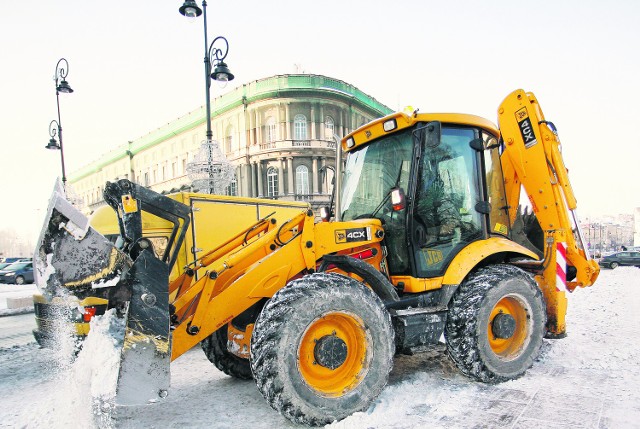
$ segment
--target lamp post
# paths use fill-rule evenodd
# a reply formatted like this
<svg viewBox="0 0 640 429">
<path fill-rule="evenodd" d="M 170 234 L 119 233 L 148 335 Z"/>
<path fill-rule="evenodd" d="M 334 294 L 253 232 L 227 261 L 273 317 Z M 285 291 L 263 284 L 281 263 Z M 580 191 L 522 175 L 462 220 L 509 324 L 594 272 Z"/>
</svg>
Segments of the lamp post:
<svg viewBox="0 0 640 429">
<path fill-rule="evenodd" d="M 50 141 L 44 148 L 55 150 L 60 150 L 62 173 L 62 179 L 63 187 L 66 187 L 66 176 L 64 158 L 61 119 L 59 97 L 59 93 L 73 93 L 73 89 L 69 85 L 66 79 L 69 70 L 69 66 L 68 62 L 65 58 L 61 58 L 56 65 L 54 78 L 56 90 L 57 114 L 58 119 L 51 121 L 49 127 Z M 59 139 L 59 143 L 55 140 L 56 134 Z"/>
<path fill-rule="evenodd" d="M 210 93 L 211 79 L 221 82 L 227 82 L 233 80 L 234 76 L 230 71 L 224 61 L 228 53 L 229 47 L 227 39 L 222 36 L 215 37 L 210 46 L 208 42 L 207 15 L 206 10 L 207 5 L 206 0 L 202 1 L 202 10 L 194 0 L 185 0 L 184 4 L 179 8 L 179 12 L 184 16 L 190 19 L 194 19 L 202 14 L 204 23 L 205 68 L 206 124 L 206 140 L 202 145 L 201 151 L 203 156 L 196 160 L 190 165 L 194 178 L 194 187 L 196 181 L 207 186 L 210 192 L 221 193 L 220 189 L 225 189 L 231 182 L 233 178 L 233 168 L 220 149 L 218 143 L 212 140 L 211 117 L 211 108 Z"/>
</svg>

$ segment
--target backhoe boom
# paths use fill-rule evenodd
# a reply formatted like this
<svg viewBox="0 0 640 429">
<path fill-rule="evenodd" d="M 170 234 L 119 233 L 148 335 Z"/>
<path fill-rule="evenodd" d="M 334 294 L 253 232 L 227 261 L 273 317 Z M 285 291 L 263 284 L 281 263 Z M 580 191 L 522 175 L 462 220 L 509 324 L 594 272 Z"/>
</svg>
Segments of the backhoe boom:
<svg viewBox="0 0 640 429">
<path fill-rule="evenodd" d="M 498 110 L 499 125 L 504 145 L 502 161 L 505 178 L 505 186 L 512 225 L 518 213 L 515 208 L 519 206 L 521 187 L 525 190 L 532 209 L 545 236 L 543 272 L 538 275 L 538 282 L 545 290 L 548 310 L 557 317 L 550 319 L 549 329 L 556 335 L 564 335 L 565 328 L 566 298 L 563 291 L 572 291 L 577 287 L 585 287 L 593 284 L 599 273 L 599 266 L 590 257 L 580 230 L 576 212 L 577 203 L 561 153 L 560 141 L 554 125 L 546 120 L 534 95 L 518 89 L 505 98 Z M 575 280 L 570 278 L 575 267 Z"/>
</svg>

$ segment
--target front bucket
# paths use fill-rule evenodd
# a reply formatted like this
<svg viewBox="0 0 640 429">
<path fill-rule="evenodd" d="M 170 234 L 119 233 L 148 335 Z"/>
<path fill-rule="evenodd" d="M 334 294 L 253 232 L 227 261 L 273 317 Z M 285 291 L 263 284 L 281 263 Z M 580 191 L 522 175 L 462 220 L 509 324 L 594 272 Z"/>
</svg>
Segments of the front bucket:
<svg viewBox="0 0 640 429">
<path fill-rule="evenodd" d="M 49 303 L 53 298 L 74 296 L 81 300 L 88 297 L 98 297 L 108 300 L 108 309 L 116 309 L 115 314 L 124 325 L 124 333 L 109 332 L 114 344 L 121 345 L 116 388 L 108 398 L 100 398 L 116 405 L 138 405 L 155 401 L 166 396 L 169 386 L 169 367 L 171 354 L 168 285 L 169 272 L 167 264 L 158 259 L 148 248 L 140 252 L 135 261 L 89 225 L 88 219 L 65 198 L 64 189 L 58 185 L 54 190 L 34 257 L 36 283 Z M 92 331 L 87 340 L 89 346 Z"/>
<path fill-rule="evenodd" d="M 64 191 L 58 182 L 50 199 L 47 213 L 34 256 L 35 282 L 43 294 L 49 299 L 59 296 L 64 297 L 71 294 L 81 299 L 91 296 L 108 298 L 110 291 L 107 289 L 116 287 L 120 281 L 121 276 L 128 270 L 132 263 L 129 257 L 118 249 L 107 239 L 90 226 L 87 218 L 66 199 Z"/>
</svg>

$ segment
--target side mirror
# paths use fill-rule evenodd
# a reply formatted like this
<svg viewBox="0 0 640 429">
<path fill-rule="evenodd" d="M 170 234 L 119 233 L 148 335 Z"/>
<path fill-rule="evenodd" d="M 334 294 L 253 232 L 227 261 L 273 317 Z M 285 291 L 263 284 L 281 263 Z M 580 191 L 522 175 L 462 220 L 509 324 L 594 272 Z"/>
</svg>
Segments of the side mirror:
<svg viewBox="0 0 640 429">
<path fill-rule="evenodd" d="M 324 206 L 320 208 L 320 217 L 323 222 L 327 222 L 330 220 L 331 216 L 331 212 L 329 207 Z"/>
<path fill-rule="evenodd" d="M 426 147 L 430 148 L 434 148 L 440 145 L 441 139 L 441 123 L 438 121 L 432 121 L 427 124 L 424 129 L 425 135 L 425 143 Z"/>
<path fill-rule="evenodd" d="M 403 210 L 406 206 L 406 199 L 404 191 L 400 188 L 394 188 L 391 193 L 391 199 L 392 207 L 393 211 L 398 211 Z"/>
</svg>

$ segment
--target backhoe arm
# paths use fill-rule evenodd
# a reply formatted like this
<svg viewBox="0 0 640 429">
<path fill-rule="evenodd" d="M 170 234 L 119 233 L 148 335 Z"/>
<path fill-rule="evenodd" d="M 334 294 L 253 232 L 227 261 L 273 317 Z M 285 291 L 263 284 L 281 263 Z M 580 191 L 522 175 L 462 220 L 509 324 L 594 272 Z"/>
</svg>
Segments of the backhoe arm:
<svg viewBox="0 0 640 429">
<path fill-rule="evenodd" d="M 547 299 L 551 330 L 560 335 L 564 332 L 564 314 L 566 310 L 566 298 L 563 291 L 572 291 L 577 287 L 585 287 L 593 284 L 599 273 L 599 268 L 586 249 L 576 212 L 577 203 L 561 153 L 560 142 L 554 125 L 546 120 L 534 94 L 516 90 L 505 98 L 498 110 L 499 125 L 504 143 L 504 150 L 501 158 L 505 175 L 505 185 L 512 226 L 517 214 L 515 208 L 519 206 L 520 188 L 524 189 L 545 237 L 544 261 L 543 272 L 536 277 Z M 575 267 L 575 280 L 567 281 L 568 267 Z"/>
</svg>

